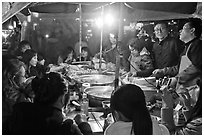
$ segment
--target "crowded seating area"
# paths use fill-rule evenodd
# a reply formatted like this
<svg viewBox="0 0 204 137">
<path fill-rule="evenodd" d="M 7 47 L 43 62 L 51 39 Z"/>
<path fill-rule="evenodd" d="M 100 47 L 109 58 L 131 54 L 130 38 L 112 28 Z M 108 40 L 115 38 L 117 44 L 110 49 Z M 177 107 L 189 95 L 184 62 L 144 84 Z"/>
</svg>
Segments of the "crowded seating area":
<svg viewBox="0 0 204 137">
<path fill-rule="evenodd" d="M 2 7 L 2 131 L 2 135 L 202 135 L 202 13 L 202 3 L 196 2 L 158 2 L 142 3 L 134 2 L 40 2 L 3 2 Z M 115 20 L 111 25 L 106 25 L 106 16 L 111 10 Z M 100 24 L 97 29 L 97 20 L 101 17 Z M 109 17 L 108 24 L 113 20 Z"/>
</svg>

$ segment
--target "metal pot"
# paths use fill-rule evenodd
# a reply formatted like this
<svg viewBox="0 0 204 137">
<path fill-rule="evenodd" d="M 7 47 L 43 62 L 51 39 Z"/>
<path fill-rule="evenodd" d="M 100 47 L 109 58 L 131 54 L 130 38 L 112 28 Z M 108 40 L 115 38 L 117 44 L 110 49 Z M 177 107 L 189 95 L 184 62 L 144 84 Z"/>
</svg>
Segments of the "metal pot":
<svg viewBox="0 0 204 137">
<path fill-rule="evenodd" d="M 95 74 L 90 74 L 86 75 L 81 75 L 77 77 L 77 80 L 82 83 L 90 83 L 91 86 L 104 86 L 113 84 L 113 82 L 115 78 L 115 76 L 113 75 Z"/>
<path fill-rule="evenodd" d="M 90 106 L 98 106 L 102 107 L 102 101 L 109 100 L 110 100 L 112 92 L 113 92 L 114 88 L 113 86 L 93 86 L 88 88 L 87 88 L 84 90 L 87 94 L 90 101 Z"/>
</svg>

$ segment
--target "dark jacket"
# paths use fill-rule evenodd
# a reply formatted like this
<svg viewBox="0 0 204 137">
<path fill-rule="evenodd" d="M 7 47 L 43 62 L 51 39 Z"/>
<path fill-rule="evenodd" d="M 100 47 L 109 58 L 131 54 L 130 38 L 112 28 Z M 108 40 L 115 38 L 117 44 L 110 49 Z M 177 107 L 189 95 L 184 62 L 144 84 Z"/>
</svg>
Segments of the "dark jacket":
<svg viewBox="0 0 204 137">
<path fill-rule="evenodd" d="M 189 67 L 177 75 L 176 77 L 179 78 L 179 84 L 184 84 L 188 85 L 189 84 L 193 82 L 191 81 L 195 81 L 196 83 L 196 80 L 193 80 L 200 77 L 201 79 L 202 71 L 202 41 L 198 39 L 193 39 L 193 40 L 185 44 L 186 46 L 185 50 L 186 48 L 187 49 L 191 44 L 191 46 L 187 54 L 188 57 L 192 63 Z M 184 51 L 183 55 L 184 54 L 186 54 L 186 51 Z"/>
<path fill-rule="evenodd" d="M 103 55 L 106 62 L 110 62 L 114 64 L 116 64 L 116 56 L 119 55 L 120 57 L 120 67 L 126 70 L 127 72 L 129 68 L 129 63 L 128 58 L 130 54 L 130 51 L 120 42 L 116 43 L 119 44 L 116 47 L 111 50 L 110 51 L 111 47 L 110 46 L 106 48 L 104 53 Z M 109 52 L 106 52 L 107 51 Z"/>
<path fill-rule="evenodd" d="M 153 51 L 154 67 L 156 69 L 162 69 L 166 67 L 170 67 L 175 66 L 179 63 L 180 56 L 178 44 L 179 44 L 179 41 L 173 37 L 167 36 L 163 41 L 159 42 L 155 42 L 153 46 Z"/>
<path fill-rule="evenodd" d="M 69 119 L 64 121 L 63 120 L 62 110 L 58 108 L 51 106 L 43 105 L 32 103 L 19 103 L 15 105 L 13 113 L 9 121 L 9 125 L 8 134 L 17 135 L 21 134 L 26 135 L 57 135 L 66 134 L 79 135 L 83 133 L 84 134 L 92 134 L 92 131 L 89 124 L 87 123 L 80 123 L 83 125 L 79 125 L 79 129 L 74 123 L 73 125 L 73 121 Z"/>
</svg>

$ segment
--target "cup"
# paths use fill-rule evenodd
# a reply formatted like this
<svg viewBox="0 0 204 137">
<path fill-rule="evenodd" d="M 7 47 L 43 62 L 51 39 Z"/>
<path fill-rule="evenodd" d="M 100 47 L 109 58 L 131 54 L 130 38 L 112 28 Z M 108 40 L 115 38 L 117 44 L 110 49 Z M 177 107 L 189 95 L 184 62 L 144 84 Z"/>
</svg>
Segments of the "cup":
<svg viewBox="0 0 204 137">
<path fill-rule="evenodd" d="M 105 109 L 110 108 L 110 101 L 102 101 L 102 107 Z"/>
<path fill-rule="evenodd" d="M 102 105 L 104 114 L 102 116 L 103 118 L 107 118 L 107 116 L 110 112 L 110 101 L 102 101 Z"/>
<path fill-rule="evenodd" d="M 85 89 L 90 87 L 91 86 L 90 83 L 83 83 L 82 85 L 82 89 L 81 89 L 83 93 L 85 90 Z"/>
</svg>

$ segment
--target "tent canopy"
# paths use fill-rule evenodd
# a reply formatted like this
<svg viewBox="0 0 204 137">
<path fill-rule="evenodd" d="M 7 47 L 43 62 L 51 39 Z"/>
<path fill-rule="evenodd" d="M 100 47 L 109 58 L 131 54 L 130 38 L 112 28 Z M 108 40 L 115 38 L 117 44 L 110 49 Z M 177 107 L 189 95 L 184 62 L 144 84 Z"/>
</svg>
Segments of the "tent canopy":
<svg viewBox="0 0 204 137">
<path fill-rule="evenodd" d="M 196 2 L 128 2 L 124 2 L 127 12 L 124 16 L 126 16 L 130 19 L 133 19 L 139 21 L 156 20 L 177 19 L 184 18 L 195 17 L 194 13 L 198 13 L 200 14 L 203 12 L 199 12 L 195 10 L 198 9 L 198 3 Z M 101 11 L 96 9 L 98 9 L 102 6 L 111 7 L 116 7 L 121 4 L 118 2 L 113 3 L 109 2 L 12 2 L 9 10 L 7 7 L 7 12 L 2 12 L 3 16 L 2 17 L 2 22 L 4 22 L 20 11 L 25 15 L 29 15 L 29 12 L 48 13 L 72 13 L 72 14 L 76 12 L 79 4 L 82 4 L 82 12 L 85 13 L 91 13 L 99 11 L 100 12 Z M 2 7 L 3 11 L 4 10 L 6 5 L 4 1 Z M 199 9 L 200 10 L 202 10 L 201 6 L 203 5 L 201 3 Z"/>
</svg>

